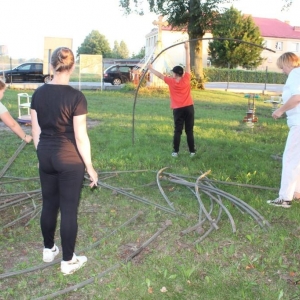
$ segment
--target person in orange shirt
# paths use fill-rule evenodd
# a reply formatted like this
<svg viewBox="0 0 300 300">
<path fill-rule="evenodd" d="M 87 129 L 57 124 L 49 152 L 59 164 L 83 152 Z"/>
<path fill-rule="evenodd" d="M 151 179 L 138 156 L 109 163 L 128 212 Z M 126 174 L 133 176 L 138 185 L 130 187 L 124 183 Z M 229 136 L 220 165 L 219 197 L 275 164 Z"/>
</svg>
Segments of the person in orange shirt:
<svg viewBox="0 0 300 300">
<path fill-rule="evenodd" d="M 161 73 L 154 69 L 151 64 L 148 67 L 149 71 L 159 78 L 163 80 L 169 86 L 170 98 L 170 106 L 173 111 L 174 125 L 173 148 L 172 156 L 177 157 L 179 152 L 181 137 L 183 129 L 184 127 L 185 131 L 190 155 L 192 158 L 196 153 L 193 130 L 194 128 L 194 104 L 191 96 L 190 77 L 191 79 L 190 70 L 190 58 L 189 43 L 186 41 L 184 45 L 186 54 L 186 64 L 185 73 L 181 66 L 176 66 L 172 69 L 173 75 L 172 77 L 165 76 Z"/>
</svg>

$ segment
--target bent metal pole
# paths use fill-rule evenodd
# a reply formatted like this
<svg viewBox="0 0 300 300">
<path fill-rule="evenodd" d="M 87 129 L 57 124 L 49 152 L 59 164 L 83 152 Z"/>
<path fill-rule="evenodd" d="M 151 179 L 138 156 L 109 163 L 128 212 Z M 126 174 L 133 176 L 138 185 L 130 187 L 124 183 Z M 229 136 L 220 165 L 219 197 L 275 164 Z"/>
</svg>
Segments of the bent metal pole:
<svg viewBox="0 0 300 300">
<path fill-rule="evenodd" d="M 211 37 L 209 38 L 197 38 L 184 41 L 177 43 L 174 44 L 164 49 L 159 53 L 157 55 L 152 61 L 152 63 L 156 61 L 161 54 L 170 49 L 181 44 L 183 44 L 187 42 L 192 42 L 200 40 L 222 40 L 233 41 L 241 43 L 246 44 L 269 51 L 275 53 L 277 52 L 269 48 L 253 43 L 237 39 L 227 38 L 215 38 Z M 132 119 L 132 144 L 134 144 L 134 139 L 135 119 L 135 110 L 137 99 L 138 92 L 143 81 L 148 71 L 148 68 L 146 67 L 139 81 L 136 91 L 135 91 L 133 108 Z"/>
</svg>

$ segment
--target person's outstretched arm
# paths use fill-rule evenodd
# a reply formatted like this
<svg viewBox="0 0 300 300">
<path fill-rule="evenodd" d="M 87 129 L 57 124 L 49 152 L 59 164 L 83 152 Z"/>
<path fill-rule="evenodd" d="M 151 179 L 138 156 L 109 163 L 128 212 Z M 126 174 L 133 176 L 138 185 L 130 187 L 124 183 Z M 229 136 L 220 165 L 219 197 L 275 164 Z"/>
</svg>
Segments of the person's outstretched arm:
<svg viewBox="0 0 300 300">
<path fill-rule="evenodd" d="M 1 119 L 4 123 L 7 126 L 19 137 L 27 143 L 31 142 L 32 138 L 32 136 L 31 135 L 27 135 L 20 126 L 13 118 L 8 111 L 5 112 L 0 115 Z"/>
<path fill-rule="evenodd" d="M 186 57 L 186 65 L 185 72 L 189 73 L 191 72 L 190 65 L 190 53 L 189 42 L 185 42 L 184 47 L 185 47 Z"/>
<path fill-rule="evenodd" d="M 153 68 L 151 64 L 149 65 L 148 66 L 149 71 L 161 79 L 164 80 L 164 75 Z"/>
</svg>

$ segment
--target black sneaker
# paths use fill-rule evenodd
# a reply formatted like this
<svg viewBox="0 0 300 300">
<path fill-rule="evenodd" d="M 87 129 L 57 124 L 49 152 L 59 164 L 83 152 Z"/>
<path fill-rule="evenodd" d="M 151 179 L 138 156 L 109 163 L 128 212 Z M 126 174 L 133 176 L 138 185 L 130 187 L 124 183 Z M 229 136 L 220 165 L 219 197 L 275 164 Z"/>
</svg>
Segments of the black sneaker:
<svg viewBox="0 0 300 300">
<path fill-rule="evenodd" d="M 290 208 L 292 203 L 292 201 L 284 200 L 280 198 L 276 198 L 275 200 L 268 200 L 267 202 L 268 204 L 280 207 L 286 208 Z"/>
</svg>

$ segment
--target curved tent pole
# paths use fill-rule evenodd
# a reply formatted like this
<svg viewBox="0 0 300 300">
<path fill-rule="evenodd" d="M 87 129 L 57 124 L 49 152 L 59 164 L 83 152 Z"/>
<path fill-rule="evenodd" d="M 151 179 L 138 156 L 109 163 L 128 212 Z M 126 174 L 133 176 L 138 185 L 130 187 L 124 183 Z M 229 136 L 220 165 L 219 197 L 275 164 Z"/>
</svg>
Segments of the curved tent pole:
<svg viewBox="0 0 300 300">
<path fill-rule="evenodd" d="M 275 53 L 277 52 L 269 48 L 253 43 L 237 39 L 227 38 L 216 38 L 210 37 L 212 38 L 197 38 L 179 42 L 172 45 L 164 49 L 159 53 L 157 55 L 152 61 L 152 63 L 156 61 L 161 54 L 173 47 L 177 46 L 186 42 L 191 42 L 201 40 L 225 40 L 238 42 L 246 44 L 266 50 Z M 145 76 L 148 71 L 148 68 L 146 68 L 143 73 L 139 81 L 139 83 L 135 92 L 134 99 L 133 109 L 132 118 L 132 144 L 134 144 L 134 138 L 135 118 L 135 110 L 137 99 L 138 92 Z"/>
</svg>

